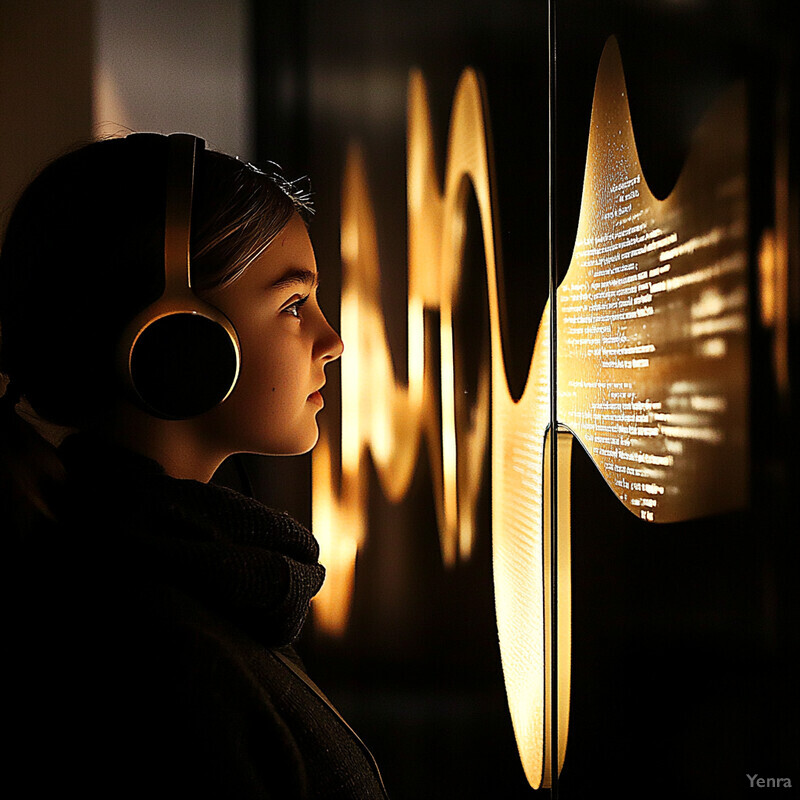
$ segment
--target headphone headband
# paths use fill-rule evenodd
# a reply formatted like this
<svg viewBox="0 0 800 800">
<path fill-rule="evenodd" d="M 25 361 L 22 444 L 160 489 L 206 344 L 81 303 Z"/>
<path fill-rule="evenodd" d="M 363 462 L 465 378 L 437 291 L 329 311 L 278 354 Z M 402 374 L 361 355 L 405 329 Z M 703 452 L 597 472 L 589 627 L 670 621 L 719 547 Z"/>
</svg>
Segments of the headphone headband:
<svg viewBox="0 0 800 800">
<path fill-rule="evenodd" d="M 191 287 L 190 243 L 191 235 L 191 217 L 196 163 L 205 146 L 204 140 L 189 134 L 175 133 L 168 137 L 169 144 L 164 256 L 165 270 L 165 292 L 178 287 L 181 292 Z"/>
</svg>

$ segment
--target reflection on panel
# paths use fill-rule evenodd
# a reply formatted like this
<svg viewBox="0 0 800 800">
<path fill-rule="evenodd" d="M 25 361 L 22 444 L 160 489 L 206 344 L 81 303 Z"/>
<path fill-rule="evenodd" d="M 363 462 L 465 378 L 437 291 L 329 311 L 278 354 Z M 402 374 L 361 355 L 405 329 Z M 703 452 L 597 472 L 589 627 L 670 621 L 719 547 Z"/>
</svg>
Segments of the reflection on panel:
<svg viewBox="0 0 800 800">
<path fill-rule="evenodd" d="M 496 611 L 502 665 L 513 726 L 526 776 L 533 787 L 551 785 L 549 714 L 558 713 L 558 762 L 562 765 L 566 748 L 570 661 L 568 504 L 559 510 L 559 674 L 557 703 L 548 689 L 553 650 L 549 641 L 549 480 L 550 354 L 557 339 L 558 421 L 575 433 L 623 504 L 644 521 L 683 520 L 737 507 L 746 493 L 747 344 L 746 207 L 743 99 L 736 90 L 720 100 L 702 125 L 680 180 L 671 194 L 660 202 L 650 193 L 637 156 L 619 53 L 612 39 L 603 52 L 596 83 L 579 228 L 572 263 L 557 294 L 557 332 L 549 329 L 549 305 L 543 310 L 524 391 L 516 402 L 508 388 L 500 297 L 497 199 L 494 195 L 486 100 L 479 75 L 466 69 L 455 92 L 443 183 L 436 170 L 427 90 L 421 74 L 411 74 L 408 110 L 408 214 L 409 220 L 408 385 L 396 379 L 380 301 L 376 225 L 363 160 L 356 145 L 350 151 L 343 183 L 341 327 L 347 346 L 342 362 L 341 466 L 333 469 L 329 434 L 325 429 L 313 457 L 313 517 L 329 576 L 315 607 L 319 624 L 332 633 L 346 626 L 356 553 L 367 534 L 367 453 L 371 456 L 387 498 L 399 502 L 411 483 L 423 437 L 428 445 L 443 560 L 447 565 L 469 555 L 484 452 L 491 437 L 492 537 Z M 463 398 L 455 368 L 460 356 L 453 323 L 461 285 L 468 187 L 473 188 L 481 223 L 489 317 L 490 363 L 481 365 L 475 399 Z M 558 432 L 559 507 L 568 503 L 570 443 Z M 440 368 L 434 375 L 429 354 L 437 345 Z M 527 264 L 520 267 L 547 272 L 547 264 Z"/>
</svg>

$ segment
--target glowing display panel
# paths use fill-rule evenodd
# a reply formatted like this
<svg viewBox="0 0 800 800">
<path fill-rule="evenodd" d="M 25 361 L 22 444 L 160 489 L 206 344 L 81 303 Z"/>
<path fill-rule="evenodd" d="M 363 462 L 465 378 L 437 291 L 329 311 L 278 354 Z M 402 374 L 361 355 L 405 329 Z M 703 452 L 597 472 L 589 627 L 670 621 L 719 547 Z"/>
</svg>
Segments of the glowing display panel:
<svg viewBox="0 0 800 800">
<path fill-rule="evenodd" d="M 675 188 L 661 202 L 649 192 L 637 155 L 617 45 L 609 43 L 601 63 L 596 85 L 578 234 L 570 268 L 558 292 L 558 415 L 586 448 L 621 501 L 644 520 L 668 522 L 730 510 L 743 504 L 747 488 L 748 295 L 747 286 L 747 218 L 742 91 L 732 90 L 716 104 L 695 135 L 692 150 Z"/>
<path fill-rule="evenodd" d="M 341 466 L 333 469 L 329 436 L 324 429 L 313 459 L 313 518 L 329 577 L 314 607 L 321 626 L 334 633 L 346 626 L 356 553 L 368 532 L 366 459 L 369 452 L 387 497 L 398 502 L 408 490 L 423 438 L 428 444 L 443 560 L 447 565 L 470 554 L 482 459 L 491 433 L 492 539 L 497 624 L 508 702 L 522 763 L 531 787 L 551 786 L 550 714 L 558 713 L 558 763 L 563 765 L 568 728 L 570 639 L 569 469 L 571 436 L 558 434 L 558 699 L 551 693 L 549 448 L 550 356 L 554 332 L 557 346 L 559 424 L 574 433 L 623 504 L 644 521 L 676 521 L 735 508 L 743 503 L 747 482 L 747 349 L 746 202 L 743 98 L 736 91 L 719 101 L 702 125 L 680 179 L 670 196 L 660 202 L 649 192 L 636 151 L 620 57 L 615 41 L 610 39 L 601 60 L 595 89 L 578 235 L 569 271 L 557 292 L 557 332 L 549 331 L 549 306 L 544 308 L 523 395 L 515 402 L 507 384 L 498 283 L 497 211 L 484 91 L 478 74 L 466 69 L 455 91 L 443 188 L 435 167 L 427 92 L 421 74 L 411 74 L 408 109 L 408 215 L 409 219 L 408 384 L 396 380 L 380 302 L 376 227 L 363 160 L 357 147 L 350 151 L 343 183 L 341 328 L 347 347 L 342 362 Z M 453 318 L 461 275 L 468 183 L 473 187 L 481 219 L 489 311 L 490 357 L 481 368 L 474 401 L 465 402 L 457 384 L 458 341 L 454 337 Z M 434 375 L 428 351 L 438 344 L 440 368 Z M 438 330 L 432 330 L 425 310 L 438 312 Z M 522 266 L 547 273 L 543 264 Z"/>
</svg>

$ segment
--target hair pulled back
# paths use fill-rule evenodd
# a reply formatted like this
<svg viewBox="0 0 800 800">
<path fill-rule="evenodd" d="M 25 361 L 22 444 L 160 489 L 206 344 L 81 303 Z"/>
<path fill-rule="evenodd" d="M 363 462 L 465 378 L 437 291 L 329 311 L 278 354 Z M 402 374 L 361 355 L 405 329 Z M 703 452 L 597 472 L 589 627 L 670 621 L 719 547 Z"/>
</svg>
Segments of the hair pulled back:
<svg viewBox="0 0 800 800">
<path fill-rule="evenodd" d="M 21 426 L 28 427 L 13 411 L 17 396 L 22 395 L 42 419 L 65 426 L 88 430 L 112 410 L 122 386 L 116 360 L 117 344 L 128 322 L 162 293 L 164 286 L 164 238 L 168 148 L 166 136 L 134 137 L 96 141 L 63 156 L 46 166 L 23 192 L 9 220 L 0 255 L 0 371 L 11 381 L 9 396 L 0 402 L 0 449 L 0 481 L 7 482 L 17 468 L 24 474 Z M 292 185 L 225 154 L 204 149 L 196 166 L 190 244 L 193 288 L 199 293 L 234 281 L 288 223 L 294 211 L 305 207 L 304 198 L 292 192 Z"/>
</svg>

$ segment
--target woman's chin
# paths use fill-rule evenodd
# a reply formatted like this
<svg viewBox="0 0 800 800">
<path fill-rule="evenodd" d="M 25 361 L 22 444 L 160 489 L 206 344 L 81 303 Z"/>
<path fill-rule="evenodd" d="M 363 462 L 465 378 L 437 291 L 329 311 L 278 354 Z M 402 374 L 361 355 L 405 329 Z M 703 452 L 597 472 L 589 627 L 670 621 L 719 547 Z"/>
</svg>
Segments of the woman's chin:
<svg viewBox="0 0 800 800">
<path fill-rule="evenodd" d="M 278 442 L 265 443 L 265 447 L 259 451 L 261 454 L 275 456 L 294 456 L 306 454 L 312 450 L 316 445 L 319 439 L 319 429 L 314 419 L 313 429 L 291 440 L 285 440 Z"/>
</svg>

